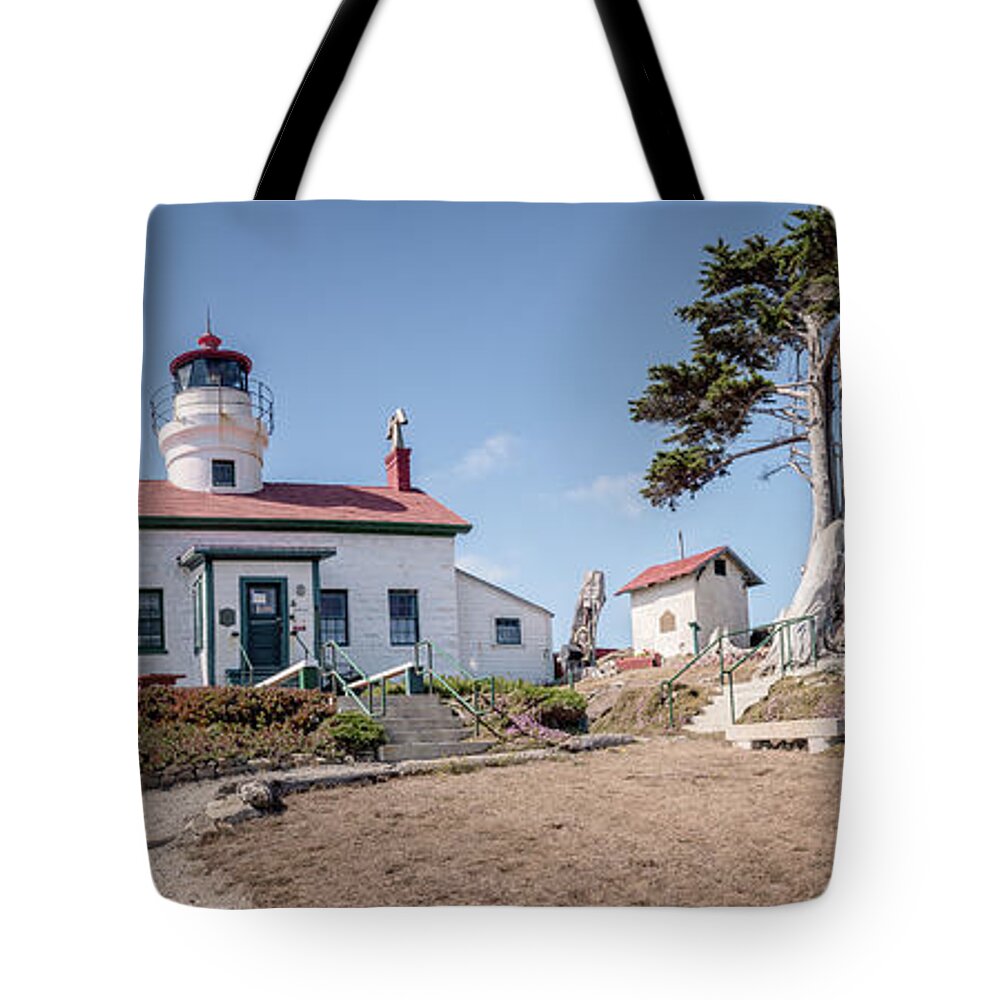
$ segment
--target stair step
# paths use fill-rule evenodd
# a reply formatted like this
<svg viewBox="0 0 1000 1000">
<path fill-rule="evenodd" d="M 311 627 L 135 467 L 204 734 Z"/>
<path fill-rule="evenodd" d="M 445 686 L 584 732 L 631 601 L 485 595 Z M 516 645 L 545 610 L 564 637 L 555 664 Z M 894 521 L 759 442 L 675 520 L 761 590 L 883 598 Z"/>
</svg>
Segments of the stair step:
<svg viewBox="0 0 1000 1000">
<path fill-rule="evenodd" d="M 385 762 L 392 763 L 407 760 L 422 760 L 474 754 L 485 752 L 493 745 L 489 741 L 457 741 L 455 742 L 430 742 L 385 744 L 380 751 L 380 759 Z"/>
<path fill-rule="evenodd" d="M 399 728 L 395 725 L 390 724 L 385 726 L 388 742 L 394 744 L 423 743 L 443 743 L 460 741 L 473 734 L 472 728 L 461 726 L 441 728 L 427 728 L 413 727 Z"/>
<path fill-rule="evenodd" d="M 429 695 L 397 696 L 387 698 L 387 718 L 398 718 L 402 719 L 419 718 L 449 718 L 454 716 L 452 709 L 437 697 Z"/>
</svg>

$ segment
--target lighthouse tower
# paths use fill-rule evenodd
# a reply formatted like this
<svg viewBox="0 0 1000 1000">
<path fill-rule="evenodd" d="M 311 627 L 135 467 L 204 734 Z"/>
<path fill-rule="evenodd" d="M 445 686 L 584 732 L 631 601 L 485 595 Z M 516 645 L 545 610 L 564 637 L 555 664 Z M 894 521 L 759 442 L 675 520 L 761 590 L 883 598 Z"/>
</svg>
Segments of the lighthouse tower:
<svg viewBox="0 0 1000 1000">
<path fill-rule="evenodd" d="M 273 428 L 273 396 L 267 386 L 250 376 L 252 360 L 240 352 L 221 349 L 222 340 L 211 332 L 210 321 L 206 331 L 197 341 L 198 347 L 174 358 L 169 367 L 173 382 L 156 392 L 152 402 L 153 424 L 170 482 L 181 489 L 204 492 L 248 494 L 262 490 L 263 455 Z"/>
</svg>

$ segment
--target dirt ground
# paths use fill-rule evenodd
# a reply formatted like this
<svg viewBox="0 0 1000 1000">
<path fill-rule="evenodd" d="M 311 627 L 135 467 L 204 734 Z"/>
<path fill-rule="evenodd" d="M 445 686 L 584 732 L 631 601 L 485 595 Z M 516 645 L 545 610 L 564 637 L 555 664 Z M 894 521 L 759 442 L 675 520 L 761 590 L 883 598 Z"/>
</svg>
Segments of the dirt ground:
<svg viewBox="0 0 1000 1000">
<path fill-rule="evenodd" d="M 823 891 L 830 875 L 836 832 L 842 757 L 833 754 L 809 755 L 800 751 L 741 751 L 710 738 L 660 738 L 626 747 L 467 773 L 443 773 L 289 796 L 285 813 L 246 823 L 200 844 L 159 851 L 153 866 L 160 891 L 168 897 L 205 906 L 326 907 L 449 905 L 766 905 L 808 899 Z"/>
</svg>

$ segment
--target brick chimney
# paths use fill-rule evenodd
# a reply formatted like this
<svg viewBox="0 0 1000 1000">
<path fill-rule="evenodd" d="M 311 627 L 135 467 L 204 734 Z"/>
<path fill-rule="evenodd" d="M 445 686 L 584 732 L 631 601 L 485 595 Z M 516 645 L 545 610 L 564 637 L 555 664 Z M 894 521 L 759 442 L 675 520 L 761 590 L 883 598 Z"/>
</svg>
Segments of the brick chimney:
<svg viewBox="0 0 1000 1000">
<path fill-rule="evenodd" d="M 410 464 L 411 448 L 396 447 L 386 455 L 384 460 L 387 474 L 387 484 L 389 488 L 402 491 L 408 491 L 412 490 L 411 481 L 411 468 Z"/>
</svg>

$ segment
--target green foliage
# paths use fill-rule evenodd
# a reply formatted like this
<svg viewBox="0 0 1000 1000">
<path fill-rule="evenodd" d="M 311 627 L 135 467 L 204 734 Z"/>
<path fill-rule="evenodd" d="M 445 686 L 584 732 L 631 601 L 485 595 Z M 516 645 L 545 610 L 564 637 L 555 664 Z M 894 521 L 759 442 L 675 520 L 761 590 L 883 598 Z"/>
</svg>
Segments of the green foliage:
<svg viewBox="0 0 1000 1000">
<path fill-rule="evenodd" d="M 493 681 L 496 698 L 496 723 L 504 725 L 504 717 L 527 716 L 544 727 L 574 732 L 586 729 L 586 698 L 569 688 L 537 685 L 524 681 L 496 677 Z M 480 696 L 479 705 L 485 711 L 489 706 L 490 682 L 487 678 L 474 681 L 466 677 L 449 676 L 444 678 L 448 686 L 435 679 L 435 693 L 449 698 L 454 690 L 472 705 L 475 689 L 478 685 Z"/>
<path fill-rule="evenodd" d="M 276 725 L 287 725 L 294 730 L 306 732 L 314 730 L 322 721 L 336 714 L 335 703 L 323 692 L 275 688 L 260 689 L 239 687 L 191 688 L 153 686 L 139 689 L 139 711 L 140 725 L 169 720 L 201 726 L 216 724 L 244 726 L 253 729 L 263 729 Z"/>
<path fill-rule="evenodd" d="M 534 707 L 538 722 L 547 727 L 573 731 L 585 728 L 587 703 L 586 698 L 577 692 L 566 688 L 547 688 L 543 696 Z"/>
<path fill-rule="evenodd" d="M 297 753 L 332 755 L 373 749 L 385 741 L 382 727 L 362 716 L 360 722 L 352 718 L 352 713 L 337 715 L 333 698 L 321 692 L 284 689 L 220 688 L 181 688 L 154 686 L 139 689 L 139 739 L 141 770 L 154 771 L 169 765 L 199 765 L 209 762 L 245 761 L 257 757 L 282 758 Z"/>
<path fill-rule="evenodd" d="M 374 751 L 386 742 L 386 734 L 382 725 L 360 712 L 345 712 L 337 715 L 334 720 L 326 724 L 325 728 L 338 750 L 348 753 L 354 753 Z"/>
<path fill-rule="evenodd" d="M 793 212 L 782 236 L 772 241 L 755 234 L 737 248 L 722 241 L 708 246 L 700 280 L 701 298 L 676 310 L 677 317 L 695 328 L 691 357 L 674 364 L 653 365 L 649 370 L 649 384 L 640 398 L 629 402 L 632 421 L 664 424 L 669 432 L 648 470 L 643 494 L 653 505 L 674 507 L 684 493 L 693 496 L 712 481 L 727 475 L 730 464 L 747 455 L 806 443 L 807 398 L 802 390 L 830 360 L 813 343 L 819 330 L 827 330 L 828 341 L 840 311 L 835 231 L 832 216 L 822 207 Z M 737 445 L 755 421 L 763 415 L 775 417 L 781 427 L 768 442 L 739 450 Z M 807 369 L 795 387 L 780 384 L 777 378 L 793 358 Z"/>
</svg>

